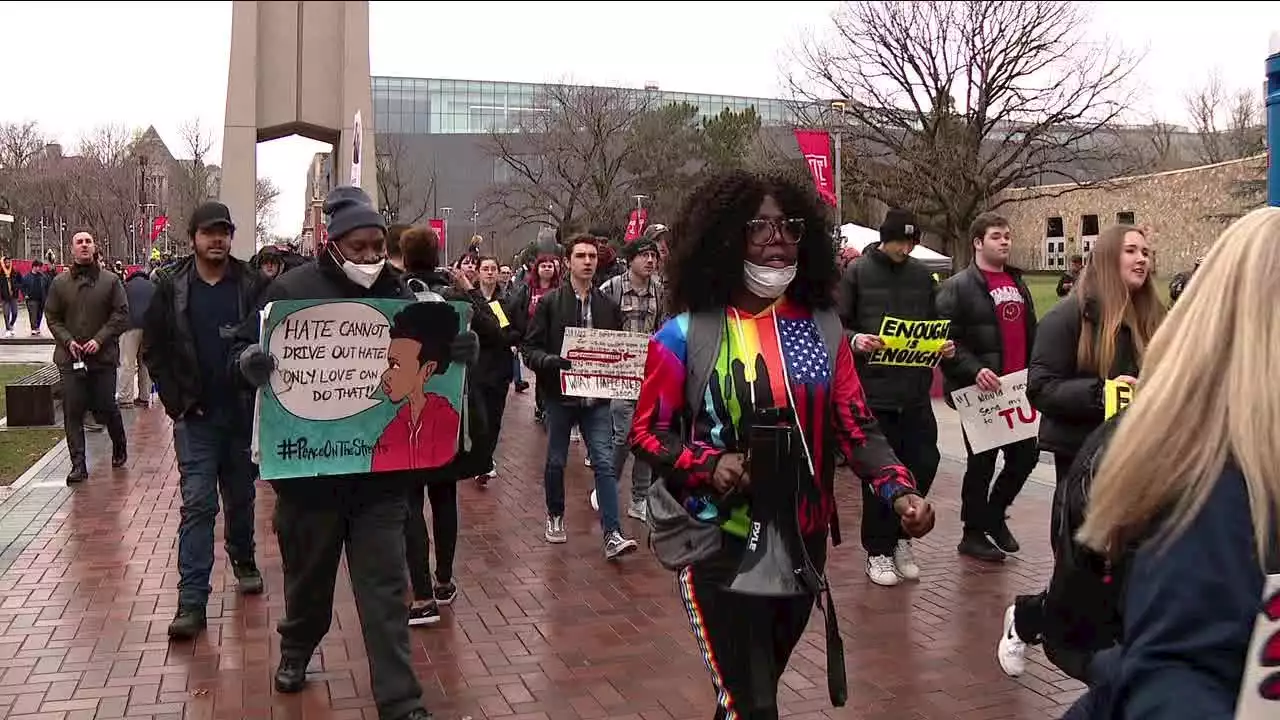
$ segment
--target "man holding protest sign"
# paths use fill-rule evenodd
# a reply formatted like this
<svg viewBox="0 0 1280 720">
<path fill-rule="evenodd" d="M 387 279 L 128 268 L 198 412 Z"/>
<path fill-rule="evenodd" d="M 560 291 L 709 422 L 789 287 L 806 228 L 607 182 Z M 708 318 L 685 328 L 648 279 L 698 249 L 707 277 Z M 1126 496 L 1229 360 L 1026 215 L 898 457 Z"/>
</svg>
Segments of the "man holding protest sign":
<svg viewBox="0 0 1280 720">
<path fill-rule="evenodd" d="M 1007 264 L 1011 248 L 1011 234 L 1008 221 L 995 213 L 984 213 L 974 220 L 969 231 L 974 257 L 973 264 L 945 281 L 937 296 L 938 316 L 951 321 L 950 334 L 956 345 L 954 358 L 942 362 L 948 405 L 954 407 L 951 392 L 975 385 L 981 392 L 994 393 L 1001 389 L 1001 377 L 1027 369 L 1036 328 L 1035 304 L 1019 270 Z M 966 433 L 967 466 L 963 480 L 961 517 L 965 530 L 957 551 L 980 560 L 999 562 L 1021 548 L 1009 529 L 1005 514 L 1038 462 L 1039 453 L 1035 436 L 975 454 Z M 1004 467 L 993 485 L 997 453 L 1004 451 Z"/>
<path fill-rule="evenodd" d="M 179 466 L 182 503 L 178 535 L 179 605 L 167 632 L 171 639 L 192 639 L 206 627 L 205 613 L 214 559 L 215 526 L 220 494 L 224 505 L 226 551 L 241 594 L 263 593 L 263 579 L 256 565 L 254 531 L 255 474 L 250 455 L 253 402 L 238 375 L 232 373 L 232 346 L 234 330 L 249 316 L 255 316 L 257 298 L 267 281 L 256 269 L 230 255 L 235 228 L 229 208 L 219 202 L 208 202 L 195 209 L 187 226 L 194 253 L 158 273 L 156 292 L 144 318 L 143 357 L 159 389 L 160 400 L 173 421 L 174 444 Z"/>
<path fill-rule="evenodd" d="M 564 521 L 565 492 L 564 478 L 571 428 L 576 424 L 584 439 L 594 475 L 604 541 L 604 554 L 607 559 L 614 559 L 634 551 L 638 543 L 622 535 L 619 518 L 617 476 L 613 458 L 613 424 L 608 399 L 566 396 L 562 391 L 560 372 L 572 368 L 571 360 L 562 356 L 566 328 L 584 328 L 619 331 L 623 327 L 620 307 L 593 286 L 598 254 L 596 237 L 578 234 L 565 242 L 569 253 L 569 281 L 542 298 L 535 309 L 521 348 L 527 364 L 537 374 L 539 387 L 546 391 L 546 423 L 548 442 L 544 475 L 547 511 L 544 536 L 547 542 L 556 544 L 568 542 Z"/>
<path fill-rule="evenodd" d="M 880 228 L 880 243 L 870 247 L 846 269 L 840 284 L 840 318 L 851 335 L 859 375 L 869 404 L 895 454 L 910 471 L 922 496 L 927 494 L 941 460 L 937 445 L 937 426 L 931 402 L 932 369 L 940 357 L 953 357 L 956 345 L 947 337 L 949 323 L 937 319 L 934 281 L 927 267 L 909 255 L 920 239 L 921 230 L 912 212 L 891 208 Z M 873 583 L 887 587 L 920 577 L 909 538 L 895 513 L 864 486 L 861 528 L 862 544 L 868 556 L 866 571 Z"/>
<path fill-rule="evenodd" d="M 296 693 L 304 688 L 309 660 L 331 625 L 335 578 L 344 548 L 369 662 L 372 687 L 380 720 L 429 720 L 421 704 L 421 689 L 412 667 L 408 626 L 405 538 L 406 492 L 417 476 L 412 472 L 370 472 L 272 481 L 277 495 L 275 525 L 285 574 L 285 615 L 277 627 L 281 637 L 281 659 L 274 679 L 277 692 Z M 323 204 L 330 240 L 315 262 L 282 275 L 267 288 L 261 304 L 285 300 L 414 299 L 395 268 L 386 263 L 386 224 L 363 190 L 341 186 L 331 191 Z M 241 326 L 239 335 L 248 345 L 239 355 L 239 366 L 246 379 L 259 388 L 270 383 L 276 362 L 259 343 L 259 322 L 252 318 Z M 472 365 L 479 347 L 476 334 L 469 331 L 458 334 L 451 346 L 450 359 Z"/>
</svg>

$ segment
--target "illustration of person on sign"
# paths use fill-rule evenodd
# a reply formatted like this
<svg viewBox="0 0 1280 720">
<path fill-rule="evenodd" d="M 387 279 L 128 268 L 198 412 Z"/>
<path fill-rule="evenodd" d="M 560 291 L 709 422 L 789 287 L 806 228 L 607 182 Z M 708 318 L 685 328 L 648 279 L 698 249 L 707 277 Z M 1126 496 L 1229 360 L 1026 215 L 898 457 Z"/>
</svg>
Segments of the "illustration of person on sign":
<svg viewBox="0 0 1280 720">
<path fill-rule="evenodd" d="M 392 322 L 387 357 L 387 367 L 382 376 L 381 389 L 392 402 L 403 405 L 381 433 L 373 454 L 371 471 L 376 472 L 441 468 L 452 461 L 457 451 L 461 422 L 459 412 L 446 397 L 425 391 L 427 382 L 432 376 L 446 373 L 450 362 L 450 347 L 458 331 L 458 315 L 453 307 L 445 303 L 415 303 L 396 313 Z"/>
</svg>

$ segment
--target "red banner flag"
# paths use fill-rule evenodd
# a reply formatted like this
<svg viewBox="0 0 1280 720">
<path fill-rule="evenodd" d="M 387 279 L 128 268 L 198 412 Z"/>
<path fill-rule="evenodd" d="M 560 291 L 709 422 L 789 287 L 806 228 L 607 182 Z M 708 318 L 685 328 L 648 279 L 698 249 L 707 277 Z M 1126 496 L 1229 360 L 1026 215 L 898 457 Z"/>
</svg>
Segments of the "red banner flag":
<svg viewBox="0 0 1280 720">
<path fill-rule="evenodd" d="M 150 241 L 155 241 L 168 225 L 168 217 L 161 215 L 154 218 L 152 225 L 150 236 Z"/>
<path fill-rule="evenodd" d="M 834 178 L 834 161 L 831 150 L 830 136 L 828 132 L 819 130 L 806 130 L 796 129 L 795 136 L 800 150 L 809 168 L 820 196 L 832 206 L 837 206 L 837 201 Z"/>
<path fill-rule="evenodd" d="M 447 246 L 447 226 L 443 218 L 430 218 L 428 221 L 429 225 L 436 233 L 439 239 L 440 246 L 439 251 L 443 263 L 445 259 L 445 253 Z"/>
<path fill-rule="evenodd" d="M 648 209 L 639 208 L 631 212 L 629 221 L 624 239 L 624 242 L 630 242 L 639 238 L 642 234 L 647 224 Z"/>
</svg>

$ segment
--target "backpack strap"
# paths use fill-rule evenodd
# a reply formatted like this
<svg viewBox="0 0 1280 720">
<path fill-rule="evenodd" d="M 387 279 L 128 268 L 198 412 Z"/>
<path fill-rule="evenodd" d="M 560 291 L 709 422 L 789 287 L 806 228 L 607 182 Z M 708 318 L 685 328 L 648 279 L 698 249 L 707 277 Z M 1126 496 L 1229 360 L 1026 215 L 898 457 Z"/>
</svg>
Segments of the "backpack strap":
<svg viewBox="0 0 1280 720">
<path fill-rule="evenodd" d="M 827 351 L 832 379 L 835 375 L 835 368 L 840 347 L 845 341 L 845 335 L 842 323 L 836 311 L 829 308 L 814 311 L 814 319 Z M 834 476 L 825 483 L 825 489 L 833 499 L 832 512 L 830 523 L 831 542 L 833 547 L 840 545 L 842 541 L 839 522 L 838 510 L 835 505 Z"/>
<path fill-rule="evenodd" d="M 685 387 L 687 411 L 692 415 L 696 415 L 697 410 L 702 404 L 719 351 L 723 336 L 725 324 L 723 313 L 713 311 L 689 312 L 686 333 L 686 378 Z"/>
</svg>

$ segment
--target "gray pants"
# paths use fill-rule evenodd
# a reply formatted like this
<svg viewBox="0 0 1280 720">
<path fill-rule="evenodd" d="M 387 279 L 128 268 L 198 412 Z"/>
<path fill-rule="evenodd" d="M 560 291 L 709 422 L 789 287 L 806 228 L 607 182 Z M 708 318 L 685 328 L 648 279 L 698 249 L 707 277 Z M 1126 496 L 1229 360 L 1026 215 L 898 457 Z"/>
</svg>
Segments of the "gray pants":
<svg viewBox="0 0 1280 720">
<path fill-rule="evenodd" d="M 331 626 L 335 581 L 344 547 L 370 670 L 372 688 L 380 719 L 395 720 L 421 707 L 421 689 L 411 665 L 408 613 L 404 526 L 407 509 L 404 493 L 391 492 L 391 488 L 360 488 L 358 482 L 379 483 L 366 478 L 359 481 L 333 481 L 332 496 L 318 500 L 297 495 L 299 488 L 277 494 L 276 529 L 282 559 L 285 584 L 285 617 L 278 623 L 282 656 L 309 658 Z"/>
<path fill-rule="evenodd" d="M 628 437 L 632 424 L 636 402 L 628 400 L 612 400 L 611 411 L 613 431 L 614 465 L 617 476 L 621 480 L 627 459 L 631 455 Z M 636 458 L 633 463 L 631 478 L 631 497 L 633 502 L 639 502 L 644 500 L 652 480 L 652 469 L 648 464 Z"/>
</svg>

